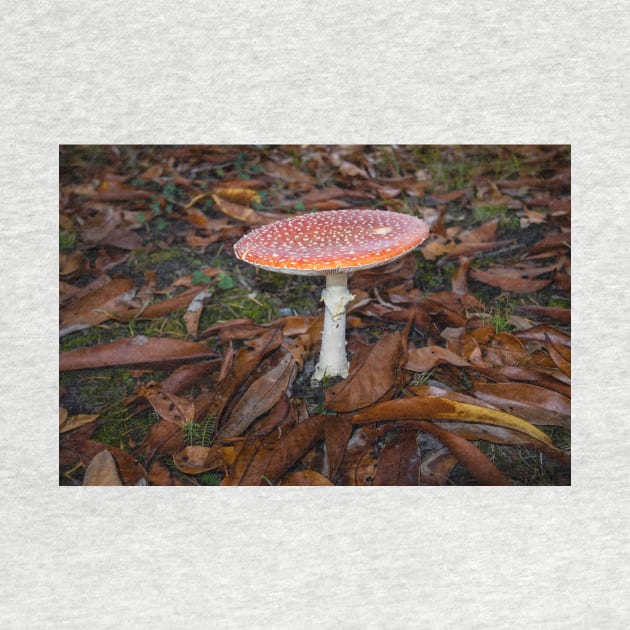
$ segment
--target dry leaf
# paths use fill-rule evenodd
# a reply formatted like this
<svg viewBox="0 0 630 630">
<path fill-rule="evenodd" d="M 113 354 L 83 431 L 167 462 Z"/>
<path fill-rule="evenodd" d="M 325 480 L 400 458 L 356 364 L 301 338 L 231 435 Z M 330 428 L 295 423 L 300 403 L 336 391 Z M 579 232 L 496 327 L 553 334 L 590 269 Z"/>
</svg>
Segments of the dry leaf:
<svg viewBox="0 0 630 630">
<path fill-rule="evenodd" d="M 521 432 L 547 444 L 551 444 L 550 438 L 536 427 L 522 419 L 501 411 L 442 398 L 415 397 L 411 398 L 391 400 L 377 404 L 353 416 L 353 423 L 360 424 L 393 420 L 451 420 L 481 423 L 507 427 Z"/>
<path fill-rule="evenodd" d="M 223 446 L 218 443 L 210 447 L 196 446 L 188 446 L 173 455 L 173 461 L 179 470 L 186 474 L 190 474 L 194 475 L 209 471 L 221 470 L 225 465 Z"/>
<path fill-rule="evenodd" d="M 278 485 L 285 486 L 330 486 L 334 485 L 331 481 L 316 471 L 310 470 L 294 471 L 286 475 L 281 479 Z"/>
<path fill-rule="evenodd" d="M 510 485 L 509 479 L 502 473 L 499 470 L 491 460 L 474 445 L 466 439 L 460 437 L 429 422 L 422 422 L 418 424 L 423 430 L 438 438 L 474 476 L 482 485 Z"/>
<path fill-rule="evenodd" d="M 177 361 L 187 361 L 218 356 L 216 352 L 212 351 L 203 343 L 184 341 L 167 338 L 152 338 L 144 336 L 119 339 L 114 342 L 81 348 L 61 353 L 60 358 L 60 371 L 129 365 L 159 364 Z"/>
<path fill-rule="evenodd" d="M 395 332 L 384 335 L 371 350 L 362 364 L 355 366 L 351 365 L 351 370 L 348 378 L 333 386 L 326 389 L 325 394 L 326 408 L 340 412 L 352 411 L 369 405 L 383 397 L 390 389 L 394 383 L 396 372 L 400 367 L 402 349 L 400 332 Z"/>
<path fill-rule="evenodd" d="M 254 382 L 240 400 L 232 411 L 228 420 L 220 431 L 220 438 L 223 439 L 240 435 L 259 417 L 271 409 L 280 398 L 294 378 L 297 372 L 295 361 L 289 352 L 285 354 L 278 364 Z"/>
<path fill-rule="evenodd" d="M 89 486 L 119 486 L 123 485 L 118 473 L 114 459 L 108 450 L 103 450 L 92 458 L 85 472 L 82 486 Z"/>
<path fill-rule="evenodd" d="M 418 446 L 416 439 L 417 432 L 414 428 L 404 427 L 397 430 L 384 446 L 379 457 L 377 470 L 372 485 L 416 485 L 418 481 L 420 458 Z"/>
</svg>

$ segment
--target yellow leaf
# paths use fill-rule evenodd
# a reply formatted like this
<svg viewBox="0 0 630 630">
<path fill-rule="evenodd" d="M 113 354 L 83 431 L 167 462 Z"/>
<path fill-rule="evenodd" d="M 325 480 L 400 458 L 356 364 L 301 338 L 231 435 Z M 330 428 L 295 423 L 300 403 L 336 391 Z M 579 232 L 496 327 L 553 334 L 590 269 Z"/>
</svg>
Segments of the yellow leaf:
<svg viewBox="0 0 630 630">
<path fill-rule="evenodd" d="M 505 412 L 475 405 L 441 398 L 427 397 L 414 397 L 412 398 L 391 400 L 377 405 L 357 414 L 353 418 L 353 423 L 358 424 L 399 419 L 424 420 L 436 420 L 472 422 L 507 427 L 522 432 L 539 441 L 552 445 L 551 440 L 548 436 L 533 425 L 522 419 Z"/>
</svg>

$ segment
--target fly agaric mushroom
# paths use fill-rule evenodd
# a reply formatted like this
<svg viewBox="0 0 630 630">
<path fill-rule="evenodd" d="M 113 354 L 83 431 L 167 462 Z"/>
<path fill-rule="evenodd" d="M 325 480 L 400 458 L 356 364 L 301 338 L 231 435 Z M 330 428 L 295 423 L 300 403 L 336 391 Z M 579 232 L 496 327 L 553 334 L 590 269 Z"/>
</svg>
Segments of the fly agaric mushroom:
<svg viewBox="0 0 630 630">
<path fill-rule="evenodd" d="M 347 289 L 348 273 L 382 265 L 405 255 L 425 240 L 429 233 L 428 225 L 415 217 L 394 212 L 359 208 L 320 212 L 292 217 L 257 228 L 244 235 L 234 246 L 234 252 L 239 259 L 264 269 L 290 274 L 326 276 L 326 287 L 322 294 L 325 310 L 320 358 L 312 378 L 319 382 L 325 375 L 347 377 L 349 366 L 345 350 L 346 306 L 354 297 Z"/>
</svg>

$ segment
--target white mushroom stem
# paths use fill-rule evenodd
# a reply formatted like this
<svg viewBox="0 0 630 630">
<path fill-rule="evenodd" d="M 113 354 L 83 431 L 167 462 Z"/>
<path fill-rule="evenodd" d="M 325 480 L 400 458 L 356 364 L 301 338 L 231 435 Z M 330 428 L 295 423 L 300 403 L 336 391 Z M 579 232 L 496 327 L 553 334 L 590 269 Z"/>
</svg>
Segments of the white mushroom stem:
<svg viewBox="0 0 630 630">
<path fill-rule="evenodd" d="M 322 294 L 325 307 L 324 320 L 320 358 L 312 379 L 320 382 L 324 376 L 332 377 L 336 376 L 347 377 L 349 366 L 346 353 L 346 341 L 345 337 L 346 325 L 346 306 L 354 297 L 347 289 L 347 273 L 334 273 L 326 276 L 326 287 Z"/>
</svg>

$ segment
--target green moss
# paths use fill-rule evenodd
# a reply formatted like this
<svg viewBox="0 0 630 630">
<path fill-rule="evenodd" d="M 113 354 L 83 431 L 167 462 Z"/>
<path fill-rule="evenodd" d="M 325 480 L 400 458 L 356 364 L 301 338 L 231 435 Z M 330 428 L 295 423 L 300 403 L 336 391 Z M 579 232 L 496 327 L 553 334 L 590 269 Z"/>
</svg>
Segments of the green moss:
<svg viewBox="0 0 630 630">
<path fill-rule="evenodd" d="M 476 222 L 482 223 L 495 218 L 499 218 L 501 226 L 506 220 L 506 216 L 508 209 L 505 204 L 494 205 L 488 204 L 486 205 L 479 205 L 473 208 L 473 216 Z"/>
<path fill-rule="evenodd" d="M 434 292 L 442 290 L 450 290 L 451 283 L 451 279 L 459 266 L 455 263 L 449 263 L 442 266 L 436 265 L 434 261 L 426 261 L 419 252 L 417 259 L 417 265 L 415 277 L 415 286 L 426 292 Z"/>
<path fill-rule="evenodd" d="M 551 307 L 566 308 L 570 308 L 571 303 L 569 299 L 564 298 L 556 296 L 552 296 L 548 302 L 548 306 Z"/>
<path fill-rule="evenodd" d="M 64 230 L 60 230 L 59 235 L 59 247 L 60 251 L 65 252 L 72 251 L 76 245 L 77 240 L 77 236 L 75 232 Z"/>
<path fill-rule="evenodd" d="M 151 425 L 155 423 L 156 417 L 152 411 L 145 411 L 137 415 L 134 409 L 126 406 L 124 400 L 133 394 L 137 382 L 125 368 L 111 368 L 109 369 L 62 372 L 60 376 L 60 385 L 62 392 L 61 405 L 66 407 L 71 414 L 84 413 L 99 413 L 99 425 L 91 438 L 124 449 L 129 449 L 130 444 L 140 444 Z"/>
</svg>

